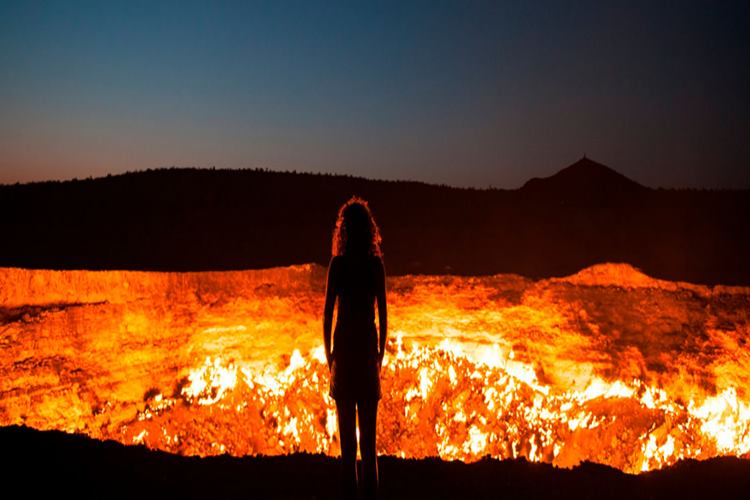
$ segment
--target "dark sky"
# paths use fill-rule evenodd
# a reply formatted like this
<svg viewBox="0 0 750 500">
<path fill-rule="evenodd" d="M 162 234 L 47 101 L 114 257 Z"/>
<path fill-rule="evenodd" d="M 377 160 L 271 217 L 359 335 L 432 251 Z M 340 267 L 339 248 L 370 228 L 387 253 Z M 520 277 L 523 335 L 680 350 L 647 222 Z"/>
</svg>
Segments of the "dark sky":
<svg viewBox="0 0 750 500">
<path fill-rule="evenodd" d="M 93 176 L 164 166 L 264 167 L 279 170 L 347 173 L 371 178 L 410 179 L 464 186 L 516 188 L 532 176 L 548 176 L 585 154 L 648 186 L 750 188 L 750 2 L 711 1 L 477 2 L 202 2 L 108 1 L 0 2 L 0 183 Z"/>
</svg>

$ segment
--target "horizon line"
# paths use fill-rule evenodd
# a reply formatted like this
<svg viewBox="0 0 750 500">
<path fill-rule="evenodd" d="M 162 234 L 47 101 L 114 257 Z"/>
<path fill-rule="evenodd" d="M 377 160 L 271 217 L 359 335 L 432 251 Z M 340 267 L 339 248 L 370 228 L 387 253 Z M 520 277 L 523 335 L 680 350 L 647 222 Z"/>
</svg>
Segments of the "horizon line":
<svg viewBox="0 0 750 500">
<path fill-rule="evenodd" d="M 676 187 L 650 186 L 637 181 L 615 169 L 593 159 L 584 154 L 580 159 L 563 167 L 546 177 L 531 176 L 520 186 L 516 188 L 499 187 L 491 184 L 487 186 L 459 186 L 450 184 L 411 179 L 378 178 L 339 172 L 327 172 L 292 169 L 279 169 L 261 166 L 249 167 L 186 166 L 173 165 L 142 168 L 94 176 L 80 177 L 54 178 L 38 180 L 7 182 L 0 182 L 0 187 L 25 186 L 49 183 L 68 183 L 89 181 L 161 171 L 180 170 L 205 171 L 250 172 L 278 174 L 305 175 L 332 177 L 340 177 L 374 182 L 418 184 L 428 186 L 470 191 L 520 191 L 532 180 L 545 180 L 555 176 L 570 167 L 583 160 L 587 160 L 596 163 L 649 190 L 678 191 L 738 192 L 743 191 L 750 191 L 750 186 L 737 188 L 727 187 Z"/>
</svg>

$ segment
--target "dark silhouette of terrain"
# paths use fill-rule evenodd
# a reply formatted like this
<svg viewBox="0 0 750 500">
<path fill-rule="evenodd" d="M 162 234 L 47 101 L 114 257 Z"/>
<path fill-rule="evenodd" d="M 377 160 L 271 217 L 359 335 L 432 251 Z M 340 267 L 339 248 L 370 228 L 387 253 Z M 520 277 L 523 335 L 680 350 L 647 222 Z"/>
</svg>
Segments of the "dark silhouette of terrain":
<svg viewBox="0 0 750 500">
<path fill-rule="evenodd" d="M 656 277 L 708 284 L 750 284 L 750 222 L 750 190 L 675 190 L 647 188 L 586 157 L 549 178 L 529 180 L 520 190 L 464 189 L 413 182 L 369 180 L 345 176 L 252 170 L 160 169 L 93 179 L 0 186 L 0 266 L 67 269 L 209 270 L 259 268 L 311 262 L 327 265 L 330 254 L 331 229 L 338 207 L 354 194 L 368 199 L 383 232 L 385 261 L 389 274 L 427 273 L 475 275 L 513 272 L 533 278 L 566 275 L 599 262 L 627 262 Z"/>
<path fill-rule="evenodd" d="M 185 457 L 147 449 L 141 446 L 127 446 L 111 441 L 102 442 L 84 436 L 12 426 L 0 428 L 0 440 L 5 458 L 3 467 L 4 487 L 24 497 L 39 497 L 48 492 L 59 498 L 170 498 L 195 499 L 218 498 L 321 499 L 335 497 L 339 463 L 335 457 L 303 453 L 285 456 L 239 458 L 224 456 L 205 458 Z M 701 462 L 688 460 L 666 469 L 634 476 L 602 465 L 585 463 L 573 469 L 559 469 L 547 464 L 529 463 L 522 459 L 500 461 L 487 458 L 471 464 L 433 459 L 412 460 L 381 456 L 380 461 L 380 499 L 443 498 L 556 498 L 587 499 L 678 498 L 682 500 L 697 498 L 743 498 L 750 487 L 750 460 L 734 458 L 717 458 Z"/>
</svg>

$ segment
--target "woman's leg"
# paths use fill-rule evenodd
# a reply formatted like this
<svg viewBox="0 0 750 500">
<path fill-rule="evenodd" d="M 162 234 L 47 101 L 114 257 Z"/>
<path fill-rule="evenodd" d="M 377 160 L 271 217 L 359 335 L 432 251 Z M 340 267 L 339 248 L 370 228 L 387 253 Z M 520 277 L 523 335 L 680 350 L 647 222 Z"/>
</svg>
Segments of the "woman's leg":
<svg viewBox="0 0 750 500">
<path fill-rule="evenodd" d="M 356 410 L 355 401 L 351 400 L 336 400 L 339 434 L 339 438 L 341 450 L 341 467 L 342 491 L 344 498 L 356 498 L 357 494 L 357 477 L 356 458 L 357 450 L 356 427 Z"/>
<path fill-rule="evenodd" d="M 360 436 L 360 453 L 362 458 L 363 476 L 363 484 L 364 494 L 366 499 L 372 499 L 376 498 L 378 483 L 378 474 L 376 444 L 376 427 L 378 402 L 377 398 L 376 399 L 364 400 L 358 402 L 358 409 Z"/>
</svg>

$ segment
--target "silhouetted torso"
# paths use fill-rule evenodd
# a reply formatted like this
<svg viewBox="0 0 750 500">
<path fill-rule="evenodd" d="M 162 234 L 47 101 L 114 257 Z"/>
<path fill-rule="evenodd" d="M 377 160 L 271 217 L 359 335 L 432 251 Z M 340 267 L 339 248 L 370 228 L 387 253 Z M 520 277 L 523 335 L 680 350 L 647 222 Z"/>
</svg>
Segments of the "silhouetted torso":
<svg viewBox="0 0 750 500">
<path fill-rule="evenodd" d="M 332 265 L 336 265 L 338 309 L 333 339 L 333 355 L 335 360 L 343 360 L 362 361 L 377 356 L 378 348 L 374 314 L 378 257 L 368 255 L 358 256 L 343 255 L 334 258 Z"/>
<path fill-rule="evenodd" d="M 333 399 L 378 400 L 381 396 L 378 361 L 378 339 L 374 312 L 376 300 L 377 280 L 382 278 L 382 262 L 379 257 L 368 255 L 345 255 L 336 257 L 331 261 L 333 284 L 338 302 L 337 314 L 333 337 L 331 384 L 329 394 Z"/>
</svg>

